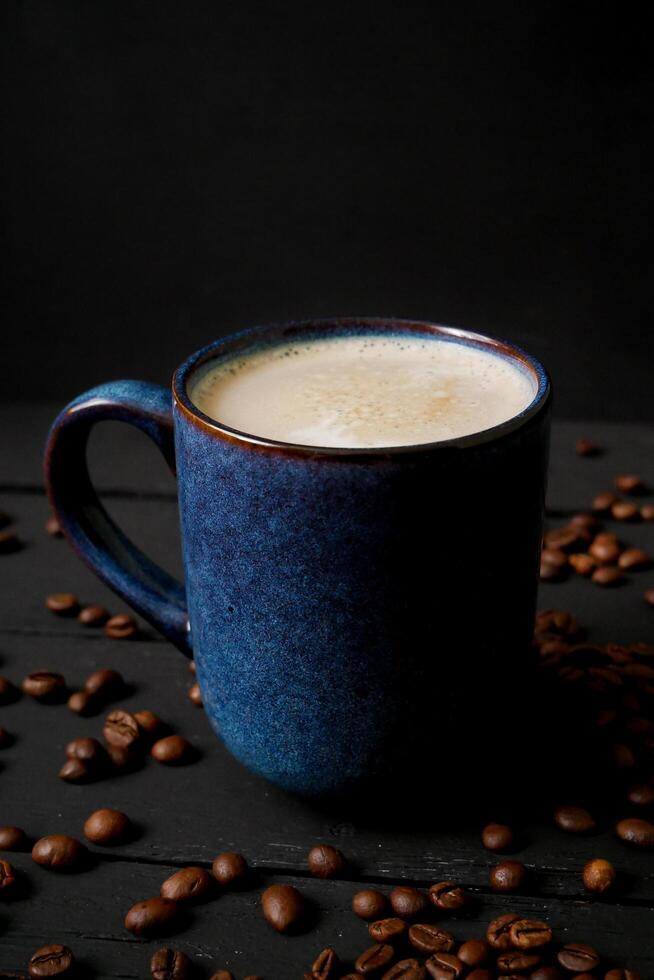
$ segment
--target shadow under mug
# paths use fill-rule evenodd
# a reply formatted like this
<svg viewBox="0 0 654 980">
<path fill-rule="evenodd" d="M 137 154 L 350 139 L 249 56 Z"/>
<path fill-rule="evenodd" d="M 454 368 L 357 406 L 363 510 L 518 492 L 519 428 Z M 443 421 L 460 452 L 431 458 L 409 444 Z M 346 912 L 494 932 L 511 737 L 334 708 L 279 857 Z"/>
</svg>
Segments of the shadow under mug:
<svg viewBox="0 0 654 980">
<path fill-rule="evenodd" d="M 533 664 L 531 650 L 548 447 L 550 385 L 544 368 L 530 355 L 504 342 L 454 328 L 403 320 L 342 318 L 251 329 L 212 344 L 189 358 L 175 373 L 172 391 L 146 382 L 118 381 L 98 386 L 71 402 L 54 422 L 46 447 L 45 474 L 51 504 L 69 541 L 94 572 L 186 655 L 194 657 L 206 715 L 232 753 L 253 771 L 290 790 L 315 797 L 340 793 L 418 770 L 433 784 L 446 779 L 463 746 L 501 744 L 516 730 L 516 705 L 527 702 Z M 367 333 L 425 335 L 472 345 L 516 362 L 533 378 L 536 394 L 528 409 L 506 422 L 476 434 L 428 445 L 362 450 L 295 446 L 242 434 L 205 416 L 188 398 L 189 380 L 206 361 L 270 342 Z M 185 576 L 184 586 L 154 564 L 114 525 L 99 501 L 86 468 L 86 443 L 92 426 L 105 419 L 122 420 L 149 434 L 177 475 Z"/>
</svg>

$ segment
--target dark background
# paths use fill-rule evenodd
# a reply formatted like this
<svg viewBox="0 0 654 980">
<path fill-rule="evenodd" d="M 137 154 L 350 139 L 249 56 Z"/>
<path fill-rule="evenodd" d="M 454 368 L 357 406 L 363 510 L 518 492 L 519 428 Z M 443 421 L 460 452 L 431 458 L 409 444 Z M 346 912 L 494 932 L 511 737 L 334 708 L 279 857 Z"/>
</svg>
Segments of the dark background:
<svg viewBox="0 0 654 980">
<path fill-rule="evenodd" d="M 103 379 L 134 375 L 165 382 L 180 359 L 216 336 L 250 324 L 317 314 L 360 313 L 424 317 L 503 335 L 540 354 L 555 375 L 558 416 L 651 418 L 651 162 L 646 151 L 653 120 L 649 33 L 631 8 L 602 3 L 325 3 L 179 2 L 79 0 L 4 1 L 2 30 L 4 191 L 8 250 L 3 264 L 5 324 L 2 399 L 63 400 Z"/>
</svg>

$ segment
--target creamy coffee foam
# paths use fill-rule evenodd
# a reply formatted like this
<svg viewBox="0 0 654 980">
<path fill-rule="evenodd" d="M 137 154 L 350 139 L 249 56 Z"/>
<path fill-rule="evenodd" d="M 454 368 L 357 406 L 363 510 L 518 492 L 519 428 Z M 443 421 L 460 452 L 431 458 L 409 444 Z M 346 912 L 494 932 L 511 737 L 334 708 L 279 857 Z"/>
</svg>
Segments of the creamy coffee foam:
<svg viewBox="0 0 654 980">
<path fill-rule="evenodd" d="M 370 334 L 317 339 L 257 347 L 250 352 L 210 363 L 192 384 L 190 398 L 205 415 L 227 426 L 261 438 L 317 447 L 374 448 L 421 444 L 454 438 L 488 429 L 517 415 L 529 405 L 537 392 L 534 380 L 512 360 L 461 343 L 417 336 Z"/>
</svg>

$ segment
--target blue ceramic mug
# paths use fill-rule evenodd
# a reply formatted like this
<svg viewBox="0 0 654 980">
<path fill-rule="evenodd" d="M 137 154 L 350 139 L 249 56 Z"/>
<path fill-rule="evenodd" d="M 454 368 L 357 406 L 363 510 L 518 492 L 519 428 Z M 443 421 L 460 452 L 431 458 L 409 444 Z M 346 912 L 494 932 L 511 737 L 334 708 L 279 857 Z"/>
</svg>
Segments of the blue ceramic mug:
<svg viewBox="0 0 654 980">
<path fill-rule="evenodd" d="M 547 456 L 550 390 L 546 372 L 533 357 L 506 343 L 461 330 L 421 322 L 351 318 L 256 328 L 216 342 L 190 357 L 175 373 L 172 390 L 136 380 L 99 385 L 73 401 L 54 422 L 46 450 L 46 481 L 51 503 L 71 544 L 92 570 L 187 656 L 194 657 L 207 718 L 234 755 L 251 769 L 289 790 L 311 795 L 335 794 L 404 770 L 431 746 L 452 745 L 464 731 L 500 731 L 512 693 L 523 695 L 529 677 Z M 189 380 L 208 360 L 245 351 L 254 345 L 307 337 L 371 333 L 429 335 L 482 348 L 519 363 L 534 379 L 536 395 L 526 410 L 508 421 L 477 434 L 428 445 L 364 450 L 295 446 L 240 433 L 207 417 L 188 399 Z M 185 575 L 184 586 L 155 565 L 129 541 L 102 508 L 88 475 L 85 448 L 91 427 L 105 419 L 122 420 L 149 434 L 177 475 Z"/>
</svg>

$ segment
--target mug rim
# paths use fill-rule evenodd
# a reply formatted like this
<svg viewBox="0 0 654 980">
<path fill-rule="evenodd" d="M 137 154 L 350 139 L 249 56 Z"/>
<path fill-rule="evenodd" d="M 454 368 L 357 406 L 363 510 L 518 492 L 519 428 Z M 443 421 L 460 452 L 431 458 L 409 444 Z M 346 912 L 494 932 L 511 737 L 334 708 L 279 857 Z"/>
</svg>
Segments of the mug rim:
<svg viewBox="0 0 654 980">
<path fill-rule="evenodd" d="M 409 318 L 341 316 L 337 317 L 319 317 L 250 327 L 214 341 L 189 356 L 175 371 L 172 381 L 172 391 L 175 405 L 187 419 L 210 434 L 244 447 L 255 448 L 308 457 L 355 458 L 386 458 L 390 456 L 420 455 L 455 448 L 473 447 L 494 441 L 522 427 L 550 402 L 552 385 L 548 372 L 540 360 L 517 345 L 502 339 L 462 328 Z M 521 412 L 492 427 L 462 436 L 432 442 L 384 447 L 325 447 L 293 443 L 262 437 L 233 428 L 206 415 L 191 399 L 188 393 L 188 383 L 199 368 L 221 354 L 235 353 L 269 341 L 288 341 L 309 333 L 320 335 L 334 331 L 345 335 L 349 332 L 398 333 L 438 336 L 489 351 L 499 356 L 519 362 L 529 372 L 537 384 L 533 399 Z"/>
</svg>

